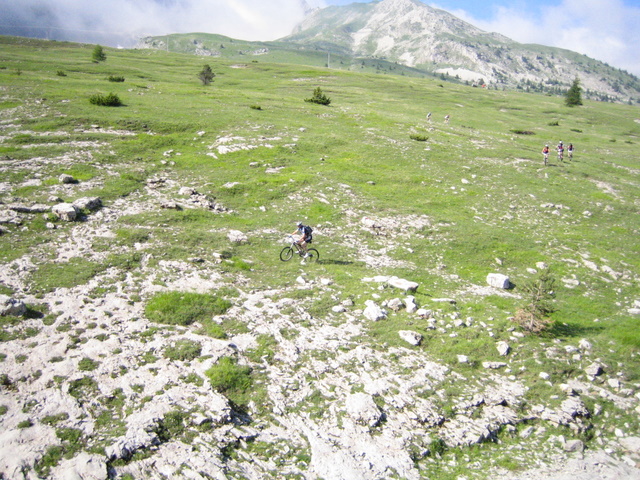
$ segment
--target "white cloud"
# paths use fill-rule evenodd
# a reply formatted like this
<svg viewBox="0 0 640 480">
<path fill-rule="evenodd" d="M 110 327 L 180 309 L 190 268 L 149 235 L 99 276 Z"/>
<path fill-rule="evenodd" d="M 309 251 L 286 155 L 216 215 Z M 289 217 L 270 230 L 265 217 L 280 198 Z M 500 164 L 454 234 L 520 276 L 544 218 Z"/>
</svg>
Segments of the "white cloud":
<svg viewBox="0 0 640 480">
<path fill-rule="evenodd" d="M 304 18 L 301 0 L 193 0 L 111 0 L 107 2 L 89 2 L 82 0 L 0 0 L 0 9 L 3 13 L 2 26 L 13 25 L 24 27 L 48 27 L 59 39 L 66 32 L 76 36 L 102 33 L 135 36 L 175 33 L 201 32 L 216 33 L 247 40 L 272 40 L 289 34 L 297 22 Z M 11 30 L 0 28 L 3 33 L 12 34 Z"/>
<path fill-rule="evenodd" d="M 564 0 L 555 6 L 541 6 L 535 12 L 511 7 L 500 7 L 496 9 L 493 18 L 487 21 L 477 20 L 465 12 L 451 12 L 484 30 L 500 33 L 521 43 L 535 43 L 563 48 L 575 51 L 638 75 L 640 74 L 640 28 L 640 8 L 628 6 L 621 0 Z"/>
</svg>

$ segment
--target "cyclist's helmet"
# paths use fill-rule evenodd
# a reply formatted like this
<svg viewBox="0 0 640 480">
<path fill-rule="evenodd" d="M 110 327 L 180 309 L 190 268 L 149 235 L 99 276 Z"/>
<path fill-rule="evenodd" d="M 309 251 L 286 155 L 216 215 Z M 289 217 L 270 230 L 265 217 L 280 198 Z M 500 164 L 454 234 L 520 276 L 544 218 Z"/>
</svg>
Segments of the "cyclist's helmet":
<svg viewBox="0 0 640 480">
<path fill-rule="evenodd" d="M 561 141 L 559 141 L 559 144 L 563 144 L 563 142 Z"/>
<path fill-rule="evenodd" d="M 298 227 L 301 227 L 303 225 L 302 222 L 301 223 L 300 221 L 296 223 L 297 228 Z"/>
<path fill-rule="evenodd" d="M 545 144 L 545 147 L 549 147 L 548 143 L 546 146 Z"/>
</svg>

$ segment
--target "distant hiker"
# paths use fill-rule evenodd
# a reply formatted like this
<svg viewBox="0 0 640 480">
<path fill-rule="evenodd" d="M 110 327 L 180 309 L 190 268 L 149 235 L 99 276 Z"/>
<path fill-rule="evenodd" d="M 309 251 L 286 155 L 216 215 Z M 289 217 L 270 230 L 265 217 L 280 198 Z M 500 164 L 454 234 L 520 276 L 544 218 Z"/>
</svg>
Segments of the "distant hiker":
<svg viewBox="0 0 640 480">
<path fill-rule="evenodd" d="M 295 242 L 302 248 L 305 253 L 304 256 L 306 259 L 307 255 L 307 245 L 312 242 L 312 234 L 313 230 L 310 226 L 306 226 L 301 222 L 297 222 L 297 227 L 296 231 L 294 231 L 292 235 L 296 234 L 300 235 L 299 239 Z"/>
<path fill-rule="evenodd" d="M 542 151 L 542 153 L 544 157 L 544 165 L 547 165 L 548 161 L 549 153 L 549 145 L 545 145 L 545 146 Z"/>
<path fill-rule="evenodd" d="M 447 115 L 445 115 L 444 120 L 445 118 L 445 123 L 448 124 L 450 119 L 450 117 L 447 113 Z"/>
<path fill-rule="evenodd" d="M 563 143 L 561 140 L 556 148 L 558 155 L 558 159 L 559 161 L 563 161 L 564 147 Z"/>
<path fill-rule="evenodd" d="M 574 148 L 572 143 L 570 143 L 567 150 L 569 160 L 572 160 Z"/>
<path fill-rule="evenodd" d="M 432 113 L 430 111 L 427 115 L 427 119 L 430 124 L 431 121 L 431 117 Z"/>
</svg>

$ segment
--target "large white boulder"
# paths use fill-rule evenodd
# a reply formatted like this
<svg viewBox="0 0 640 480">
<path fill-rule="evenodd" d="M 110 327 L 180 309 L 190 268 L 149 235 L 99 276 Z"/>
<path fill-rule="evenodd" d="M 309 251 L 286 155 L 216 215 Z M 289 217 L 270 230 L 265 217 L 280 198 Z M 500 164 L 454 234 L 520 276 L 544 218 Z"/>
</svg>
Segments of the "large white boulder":
<svg viewBox="0 0 640 480">
<path fill-rule="evenodd" d="M 496 273 L 490 273 L 487 277 L 487 283 L 491 286 L 495 288 L 508 289 L 512 287 L 509 277 L 505 275 Z"/>
</svg>

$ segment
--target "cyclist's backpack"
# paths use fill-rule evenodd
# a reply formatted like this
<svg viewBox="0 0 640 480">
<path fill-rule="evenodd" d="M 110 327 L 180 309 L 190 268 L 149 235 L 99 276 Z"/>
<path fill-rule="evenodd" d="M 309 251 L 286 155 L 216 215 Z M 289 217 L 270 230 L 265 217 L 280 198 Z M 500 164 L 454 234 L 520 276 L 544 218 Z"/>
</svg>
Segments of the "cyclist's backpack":
<svg viewBox="0 0 640 480">
<path fill-rule="evenodd" d="M 309 238 L 308 239 L 308 243 L 310 243 L 312 238 L 313 229 L 309 226 L 305 226 L 304 229 L 305 237 Z"/>
</svg>

